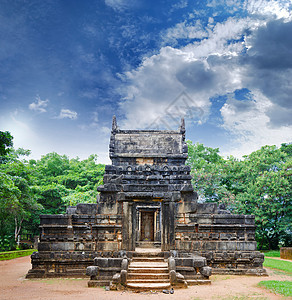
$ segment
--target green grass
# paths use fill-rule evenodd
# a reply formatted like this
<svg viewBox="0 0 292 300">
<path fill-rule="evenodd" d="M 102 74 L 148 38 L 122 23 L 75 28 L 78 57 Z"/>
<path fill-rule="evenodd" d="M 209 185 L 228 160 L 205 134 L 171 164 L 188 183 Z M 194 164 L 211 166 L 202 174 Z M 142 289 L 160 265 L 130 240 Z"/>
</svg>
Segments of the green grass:
<svg viewBox="0 0 292 300">
<path fill-rule="evenodd" d="M 33 249 L 29 249 L 27 250 L 12 251 L 4 252 L 0 252 L 0 261 L 13 259 L 15 258 L 22 257 L 30 255 L 37 250 Z"/>
<path fill-rule="evenodd" d="M 265 258 L 265 260 L 263 264 L 264 267 L 268 267 L 274 269 L 286 272 L 288 275 L 292 275 L 292 262 L 287 261 L 283 261 L 270 258 Z"/>
<path fill-rule="evenodd" d="M 269 281 L 262 281 L 258 283 L 259 286 L 264 287 L 270 290 L 275 293 L 283 295 L 288 297 L 292 296 L 292 281 L 278 281 L 273 280 Z"/>
<path fill-rule="evenodd" d="M 263 252 L 266 258 L 267 257 L 280 257 L 280 250 L 271 250 L 269 251 L 263 251 Z"/>
</svg>

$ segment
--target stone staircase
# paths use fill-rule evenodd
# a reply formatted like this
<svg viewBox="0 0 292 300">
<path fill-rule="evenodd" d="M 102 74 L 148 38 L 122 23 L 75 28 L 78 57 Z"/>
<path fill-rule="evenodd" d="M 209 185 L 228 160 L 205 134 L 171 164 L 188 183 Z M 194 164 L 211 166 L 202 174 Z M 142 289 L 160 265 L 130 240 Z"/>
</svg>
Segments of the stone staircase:
<svg viewBox="0 0 292 300">
<path fill-rule="evenodd" d="M 133 253 L 133 257 L 128 269 L 127 288 L 132 290 L 139 291 L 154 291 L 168 289 L 171 287 L 169 277 L 168 263 L 164 261 L 163 253 L 159 249 L 143 248 L 140 249 L 136 248 L 136 252 Z"/>
</svg>

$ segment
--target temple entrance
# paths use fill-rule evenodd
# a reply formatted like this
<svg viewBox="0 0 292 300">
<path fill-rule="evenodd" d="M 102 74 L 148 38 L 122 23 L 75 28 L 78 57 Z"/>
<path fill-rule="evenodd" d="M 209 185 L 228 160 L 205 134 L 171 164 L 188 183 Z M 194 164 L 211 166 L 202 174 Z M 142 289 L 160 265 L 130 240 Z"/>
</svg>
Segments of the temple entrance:
<svg viewBox="0 0 292 300">
<path fill-rule="evenodd" d="M 141 236 L 141 241 L 154 241 L 154 212 L 152 211 L 141 211 L 141 231 L 140 238 Z"/>
</svg>

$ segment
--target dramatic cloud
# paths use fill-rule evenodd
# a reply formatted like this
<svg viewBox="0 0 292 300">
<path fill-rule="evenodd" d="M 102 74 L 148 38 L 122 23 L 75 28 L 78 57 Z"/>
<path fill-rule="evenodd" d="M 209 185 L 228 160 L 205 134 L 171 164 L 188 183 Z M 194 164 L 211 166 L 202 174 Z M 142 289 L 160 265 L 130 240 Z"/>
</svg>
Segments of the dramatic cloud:
<svg viewBox="0 0 292 300">
<path fill-rule="evenodd" d="M 160 53 L 144 59 L 141 65 L 136 69 L 125 74 L 123 78 L 127 88 L 124 91 L 124 98 L 120 105 L 126 119 L 123 125 L 129 128 L 154 126 L 168 127 L 181 117 L 189 117 L 193 123 L 202 124 L 208 120 L 211 104 L 211 99 L 220 96 L 224 96 L 228 99 L 221 109 L 222 127 L 233 136 L 230 146 L 235 154 L 240 155 L 256 149 L 265 144 L 278 144 L 292 140 L 292 107 L 291 103 L 292 87 L 292 23 L 286 5 L 279 6 L 273 1 L 269 2 L 270 6 L 265 8 L 260 16 L 260 9 L 268 1 L 263 1 L 258 5 L 254 2 L 248 0 L 245 4 L 248 9 L 253 12 L 252 16 L 241 18 L 230 17 L 225 21 L 214 26 L 208 25 L 204 31 L 198 22 L 190 27 L 185 21 L 169 29 L 162 40 L 175 45 L 179 39 L 189 39 L 196 38 L 201 39 L 178 49 L 169 46 L 161 48 Z M 245 89 L 250 90 L 250 100 L 236 99 L 235 91 Z M 192 108 L 196 110 L 195 114 L 187 114 Z M 271 7 L 275 8 L 275 14 L 271 14 Z M 214 1 L 209 3 L 210 6 L 216 5 Z M 232 1 L 233 5 L 237 5 L 237 1 Z M 287 19 L 278 19 L 284 15 Z M 182 95 L 188 101 L 181 100 Z M 212 17 L 209 21 L 213 23 Z"/>
<path fill-rule="evenodd" d="M 209 98 L 219 95 L 232 92 L 236 89 L 242 88 L 240 78 L 240 66 L 235 64 L 235 53 L 239 50 L 243 50 L 242 41 L 235 41 L 231 44 L 227 43 L 232 36 L 238 38 L 242 36 L 242 31 L 246 28 L 247 20 L 243 20 L 239 22 L 231 18 L 222 24 L 215 26 L 212 33 L 208 39 L 199 43 L 197 42 L 180 49 L 176 49 L 172 47 L 163 47 L 158 54 L 145 59 L 139 68 L 130 72 L 127 72 L 123 78 L 126 85 L 126 90 L 124 90 L 124 99 L 120 104 L 122 110 L 126 116 L 126 120 L 123 125 L 131 128 L 140 127 L 146 127 L 160 119 L 163 124 L 169 115 L 168 107 L 184 91 L 192 101 L 183 109 L 179 109 L 182 113 L 177 119 L 186 116 L 186 109 L 194 108 L 204 112 L 197 115 L 192 114 L 195 118 L 193 122 L 201 124 L 205 122 L 208 116 L 211 103 Z"/>
<path fill-rule="evenodd" d="M 31 103 L 30 105 L 29 103 L 29 109 L 40 113 L 43 113 L 47 111 L 46 108 L 48 105 L 49 101 L 48 99 L 44 100 L 41 100 L 39 96 L 36 96 L 36 101 Z"/>
<path fill-rule="evenodd" d="M 78 115 L 77 112 L 69 110 L 70 109 L 61 109 L 60 114 L 58 117 L 60 119 L 68 118 L 72 120 L 78 119 L 77 118 Z"/>
<path fill-rule="evenodd" d="M 246 0 L 244 4 L 247 10 L 250 14 L 258 16 L 262 16 L 275 17 L 279 19 L 282 18 L 287 20 L 290 19 L 291 21 L 291 1 L 289 0 L 280 0 L 282 1 L 274 0 Z"/>
<path fill-rule="evenodd" d="M 292 90 L 292 63 L 291 59 L 292 55 L 292 22 L 283 22 L 283 20 L 276 20 L 267 23 L 267 25 L 259 28 L 257 32 L 247 40 L 249 47 L 247 54 L 243 61 L 247 66 L 244 83 L 251 88 L 257 88 L 270 100 L 272 104 L 269 110 L 266 112 L 270 119 L 269 126 L 278 127 L 288 125 L 292 125 L 292 104 L 291 100 Z"/>
<path fill-rule="evenodd" d="M 237 157 L 241 157 L 243 155 L 259 149 L 262 145 L 274 144 L 279 145 L 285 142 L 291 142 L 292 136 L 292 128 L 288 126 L 283 126 L 280 128 L 270 128 L 269 124 L 270 120 L 266 112 L 270 110 L 273 105 L 271 101 L 262 95 L 260 91 L 255 91 L 253 95 L 253 100 L 243 101 L 245 102 L 239 101 L 233 98 L 234 95 L 230 95 L 221 110 L 221 112 L 224 122 L 223 127 L 232 134 L 232 142 L 229 146 L 229 148 L 225 147 L 222 154 L 229 155 L 231 154 Z"/>
</svg>

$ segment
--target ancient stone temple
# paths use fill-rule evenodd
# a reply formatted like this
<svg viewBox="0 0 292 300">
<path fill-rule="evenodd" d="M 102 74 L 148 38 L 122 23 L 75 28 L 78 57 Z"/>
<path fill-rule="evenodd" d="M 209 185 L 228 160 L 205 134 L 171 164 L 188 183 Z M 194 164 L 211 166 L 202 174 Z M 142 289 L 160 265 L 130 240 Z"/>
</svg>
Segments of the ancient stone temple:
<svg viewBox="0 0 292 300">
<path fill-rule="evenodd" d="M 185 138 L 185 130 L 184 119 L 178 131 L 163 130 L 119 130 L 114 116 L 112 127 L 109 153 L 112 164 L 105 167 L 104 185 L 99 187 L 100 196 L 96 204 L 80 204 L 75 207 L 69 207 L 65 215 L 41 215 L 40 240 L 37 252 L 32 255 L 32 268 L 26 277 L 85 276 L 86 269 L 91 278 L 91 285 L 106 285 L 111 282 L 130 286 L 139 281 L 139 276 L 134 274 L 139 268 L 145 269 L 145 273 L 151 273 L 151 262 L 161 267 L 157 272 L 164 275 L 164 281 L 173 286 L 206 283 L 211 273 L 223 274 L 240 274 L 263 275 L 265 271 L 262 266 L 264 257 L 256 248 L 254 217 L 246 215 L 232 215 L 227 211 L 218 208 L 216 203 L 199 204 L 191 182 L 190 167 L 185 164 L 188 154 Z M 149 274 L 149 282 L 155 281 Z"/>
</svg>

